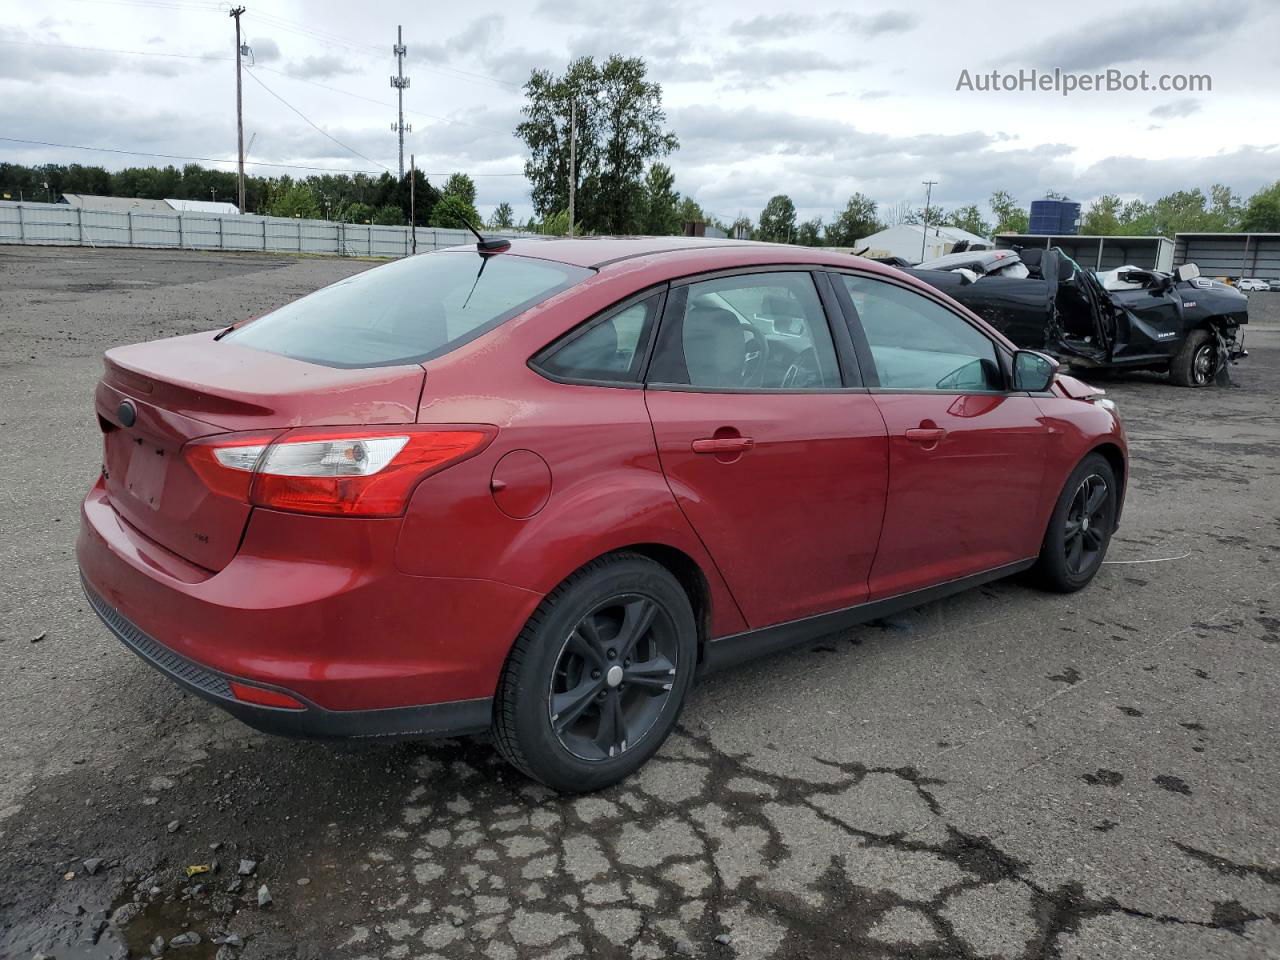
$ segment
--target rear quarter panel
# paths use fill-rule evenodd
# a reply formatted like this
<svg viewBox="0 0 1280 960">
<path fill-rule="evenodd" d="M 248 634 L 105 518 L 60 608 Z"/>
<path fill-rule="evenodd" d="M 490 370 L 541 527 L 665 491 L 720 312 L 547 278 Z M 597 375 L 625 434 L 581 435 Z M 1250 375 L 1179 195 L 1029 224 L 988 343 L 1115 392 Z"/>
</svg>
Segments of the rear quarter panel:
<svg viewBox="0 0 1280 960">
<path fill-rule="evenodd" d="M 414 575 L 488 579 L 546 594 L 576 569 L 603 554 L 634 544 L 656 544 L 682 551 L 697 564 L 706 581 L 710 600 L 710 634 L 716 636 L 743 631 L 747 626 L 712 561 L 678 507 L 660 467 L 642 389 L 566 385 L 549 382 L 523 364 L 524 354 L 505 354 L 496 366 L 484 362 L 486 351 L 431 368 L 419 418 L 421 422 L 493 424 L 499 428 L 497 438 L 481 454 L 425 480 L 411 498 L 396 549 L 396 567 Z M 530 451 L 546 463 L 550 477 L 545 503 L 527 518 L 515 518 L 500 509 L 493 492 L 494 469 L 512 451 Z M 494 385 L 490 391 L 479 388 L 486 381 Z"/>
</svg>

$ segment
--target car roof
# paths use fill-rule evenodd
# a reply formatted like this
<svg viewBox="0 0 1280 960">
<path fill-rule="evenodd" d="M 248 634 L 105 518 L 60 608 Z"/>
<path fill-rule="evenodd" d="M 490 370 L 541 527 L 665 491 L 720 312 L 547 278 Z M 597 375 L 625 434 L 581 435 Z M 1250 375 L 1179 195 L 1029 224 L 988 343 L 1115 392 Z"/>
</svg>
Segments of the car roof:
<svg viewBox="0 0 1280 960">
<path fill-rule="evenodd" d="M 652 265 L 656 266 L 687 261 L 698 272 L 771 263 L 848 267 L 855 266 L 871 272 L 897 274 L 892 268 L 840 251 L 821 248 L 728 239 L 692 237 L 590 236 L 586 237 L 512 237 L 508 248 L 498 255 L 513 255 L 553 261 L 603 271 L 615 266 L 631 269 Z M 445 248 L 450 251 L 475 251 L 474 245 Z"/>
</svg>

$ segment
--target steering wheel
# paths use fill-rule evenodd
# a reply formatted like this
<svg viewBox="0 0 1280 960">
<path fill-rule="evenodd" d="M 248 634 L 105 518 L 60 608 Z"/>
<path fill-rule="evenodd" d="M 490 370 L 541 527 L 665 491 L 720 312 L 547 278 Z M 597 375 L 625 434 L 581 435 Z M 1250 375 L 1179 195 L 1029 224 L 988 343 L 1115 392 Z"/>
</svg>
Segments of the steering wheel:
<svg viewBox="0 0 1280 960">
<path fill-rule="evenodd" d="M 756 388 L 762 386 L 769 357 L 769 344 L 766 333 L 755 321 L 745 317 L 746 323 L 746 352 L 743 371 L 743 387 Z"/>
<path fill-rule="evenodd" d="M 801 351 L 789 365 L 784 373 L 780 385 L 784 389 L 808 386 L 812 384 L 818 371 L 816 350 L 811 347 Z"/>
</svg>

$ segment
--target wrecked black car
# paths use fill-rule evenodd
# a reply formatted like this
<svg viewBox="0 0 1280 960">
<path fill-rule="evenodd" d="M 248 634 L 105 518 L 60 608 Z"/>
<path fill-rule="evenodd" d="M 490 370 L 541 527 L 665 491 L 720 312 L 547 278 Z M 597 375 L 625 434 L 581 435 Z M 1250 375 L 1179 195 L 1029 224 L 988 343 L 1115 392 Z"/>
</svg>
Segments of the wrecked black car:
<svg viewBox="0 0 1280 960">
<path fill-rule="evenodd" d="M 1220 282 L 1201 277 L 1195 264 L 1185 264 L 1172 274 L 1126 266 L 1100 277 L 1081 267 L 1059 248 L 1016 250 L 1017 260 L 1027 268 L 1025 278 L 1012 269 L 1010 251 L 986 251 L 930 269 L 925 264 L 905 270 L 975 311 L 1020 347 L 1041 350 L 1082 371 L 1149 370 L 1167 372 L 1175 385 L 1198 387 L 1227 380 L 1227 365 L 1246 355 L 1240 327 L 1248 322 L 1246 296 Z"/>
</svg>

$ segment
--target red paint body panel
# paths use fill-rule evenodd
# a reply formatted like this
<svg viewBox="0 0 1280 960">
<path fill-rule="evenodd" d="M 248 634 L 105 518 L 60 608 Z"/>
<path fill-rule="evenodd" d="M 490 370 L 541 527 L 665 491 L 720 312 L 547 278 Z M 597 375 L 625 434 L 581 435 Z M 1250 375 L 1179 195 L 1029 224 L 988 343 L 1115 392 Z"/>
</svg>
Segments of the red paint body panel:
<svg viewBox="0 0 1280 960">
<path fill-rule="evenodd" d="M 716 560 L 752 629 L 858 604 L 867 599 L 867 579 L 879 540 L 888 472 L 885 426 L 872 397 L 864 392 L 773 394 L 726 394 L 655 390 L 646 391 L 662 464 L 678 503 Z M 750 450 L 700 453 L 692 448 L 700 440 L 733 436 L 751 439 Z"/>
<path fill-rule="evenodd" d="M 86 497 L 77 554 L 86 583 L 105 603 L 165 648 L 229 677 L 289 692 L 330 711 L 354 711 L 491 698 L 509 647 L 543 597 L 574 570 L 605 553 L 628 547 L 682 553 L 705 581 L 708 637 L 721 637 L 854 604 L 1034 555 L 1062 481 L 1083 455 L 1104 444 L 1125 456 L 1124 432 L 1108 411 L 1084 401 L 1088 389 L 1064 379 L 1051 397 L 917 396 L 880 393 L 720 394 L 555 383 L 529 368 L 529 357 L 600 310 L 673 279 L 729 268 L 790 263 L 852 268 L 933 290 L 889 268 L 842 254 L 792 247 L 680 238 L 516 240 L 508 253 L 598 267 L 594 276 L 425 365 L 339 370 L 261 352 L 203 334 L 111 350 L 95 403 L 105 431 L 107 474 Z M 400 518 L 370 519 L 298 515 L 222 502 L 206 493 L 182 460 L 183 442 L 227 432 L 410 422 L 491 425 L 497 436 L 477 454 L 420 481 Z M 694 453 L 693 442 L 732 436 L 751 438 L 750 449 Z M 137 424 L 123 429 L 117 410 L 125 398 L 137 408 Z M 941 438 L 905 431 L 945 429 Z"/>
<path fill-rule="evenodd" d="M 871 599 L 888 597 L 1022 560 L 1037 555 L 1044 528 L 1035 526 L 1043 485 L 1047 431 L 1035 400 L 1027 396 L 1008 396 L 904 393 L 875 395 L 889 432 L 890 459 L 888 504 L 880 546 L 871 575 Z M 906 431 L 923 427 L 930 433 L 922 440 L 908 439 Z M 931 439 L 938 428 L 945 433 L 940 439 Z"/>
<path fill-rule="evenodd" d="M 399 520 L 322 518 L 255 510 L 236 558 L 211 576 L 147 539 L 121 519 L 100 483 L 85 500 L 77 552 L 83 576 L 95 591 L 136 626 L 182 656 L 234 677 L 284 687 L 329 710 L 376 709 L 491 696 L 510 642 L 541 599 L 539 594 L 484 579 L 409 577 L 392 563 Z"/>
</svg>

